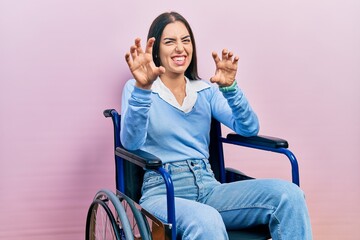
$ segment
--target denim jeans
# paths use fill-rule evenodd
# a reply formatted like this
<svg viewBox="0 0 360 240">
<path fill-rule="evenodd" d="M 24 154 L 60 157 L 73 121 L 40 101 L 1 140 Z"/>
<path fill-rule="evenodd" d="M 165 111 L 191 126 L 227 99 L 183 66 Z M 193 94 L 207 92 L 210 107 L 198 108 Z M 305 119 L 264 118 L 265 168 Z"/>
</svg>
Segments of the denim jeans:
<svg viewBox="0 0 360 240">
<path fill-rule="evenodd" d="M 297 185 L 287 181 L 271 179 L 260 179 L 221 184 L 215 179 L 208 160 L 188 160 L 184 161 L 165 164 L 164 166 L 171 175 L 173 181 L 175 193 L 175 206 L 177 226 L 177 238 L 193 240 L 198 239 L 215 240 L 228 239 L 226 229 L 230 230 L 265 224 L 269 226 L 271 234 L 273 240 L 308 240 L 312 239 L 311 227 L 303 192 Z M 144 178 L 140 203 L 145 209 L 163 221 L 167 221 L 166 190 L 162 176 L 152 171 L 146 171 Z"/>
</svg>

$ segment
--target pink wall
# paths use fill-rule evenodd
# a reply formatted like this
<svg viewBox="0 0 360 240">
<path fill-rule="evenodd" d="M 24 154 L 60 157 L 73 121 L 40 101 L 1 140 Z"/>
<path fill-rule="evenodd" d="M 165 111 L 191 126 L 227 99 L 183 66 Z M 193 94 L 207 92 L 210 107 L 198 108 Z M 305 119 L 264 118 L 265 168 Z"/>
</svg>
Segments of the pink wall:
<svg viewBox="0 0 360 240">
<path fill-rule="evenodd" d="M 0 205 L 0 239 L 83 239 L 87 207 L 96 191 L 101 188 L 114 188 L 114 176 L 112 146 L 112 127 L 110 121 L 101 116 L 105 108 L 119 108 L 121 87 L 130 76 L 123 57 L 135 37 L 145 38 L 151 20 L 163 11 L 176 10 L 189 19 L 197 38 L 201 77 L 208 78 L 213 74 L 214 66 L 211 57 L 211 50 L 219 51 L 225 46 L 241 56 L 238 81 L 258 113 L 262 123 L 261 133 L 287 138 L 300 161 L 302 187 L 306 193 L 313 225 L 315 239 L 355 239 L 353 233 L 360 225 L 360 179 L 359 175 L 360 115 L 360 51 L 359 0 L 302 1 L 234 1 L 192 1 L 186 0 L 173 2 L 156 0 L 139 3 L 134 1 L 62 0 L 11 1 L 1 0 L 0 5 Z M 277 160 L 275 155 L 254 154 L 231 148 L 229 165 L 239 166 L 259 177 L 288 177 L 288 163 L 284 160 Z M 235 161 L 240 153 L 248 160 Z M 268 173 L 272 164 L 274 171 Z M 263 156 L 267 161 L 258 161 Z"/>
</svg>

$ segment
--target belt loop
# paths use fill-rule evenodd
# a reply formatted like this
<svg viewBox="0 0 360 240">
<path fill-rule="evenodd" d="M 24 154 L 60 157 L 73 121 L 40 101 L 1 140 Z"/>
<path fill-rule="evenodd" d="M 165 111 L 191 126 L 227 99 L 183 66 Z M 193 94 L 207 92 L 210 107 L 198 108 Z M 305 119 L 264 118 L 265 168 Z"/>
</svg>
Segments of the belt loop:
<svg viewBox="0 0 360 240">
<path fill-rule="evenodd" d="M 165 163 L 164 165 L 163 163 L 163 167 L 168 173 L 169 171 L 169 163 Z"/>
<path fill-rule="evenodd" d="M 202 159 L 201 159 L 206 167 L 207 167 L 207 166 L 209 163 L 208 159 L 204 158 Z"/>
</svg>

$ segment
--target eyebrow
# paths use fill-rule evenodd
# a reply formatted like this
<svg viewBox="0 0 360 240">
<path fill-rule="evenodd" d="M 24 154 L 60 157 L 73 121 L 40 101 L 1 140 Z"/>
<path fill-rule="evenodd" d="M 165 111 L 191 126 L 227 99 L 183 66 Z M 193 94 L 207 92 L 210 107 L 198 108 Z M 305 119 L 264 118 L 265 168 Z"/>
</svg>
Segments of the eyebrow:
<svg viewBox="0 0 360 240">
<path fill-rule="evenodd" d="M 182 36 L 181 40 L 188 39 L 186 38 L 191 38 L 190 35 L 188 35 L 183 37 Z M 175 40 L 175 38 L 172 38 L 168 37 L 163 39 L 164 41 L 167 40 Z"/>
</svg>

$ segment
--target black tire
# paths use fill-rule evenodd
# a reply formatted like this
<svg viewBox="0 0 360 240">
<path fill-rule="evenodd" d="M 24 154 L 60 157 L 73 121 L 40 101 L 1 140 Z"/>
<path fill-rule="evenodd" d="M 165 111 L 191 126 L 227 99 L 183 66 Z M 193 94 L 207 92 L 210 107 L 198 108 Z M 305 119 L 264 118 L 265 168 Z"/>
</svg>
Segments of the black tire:
<svg viewBox="0 0 360 240">
<path fill-rule="evenodd" d="M 105 201 L 99 199 L 95 199 L 90 206 L 87 217 L 86 226 L 86 240 L 103 240 L 112 239 L 116 240 L 121 239 L 118 226 L 112 213 L 110 209 Z"/>
</svg>

